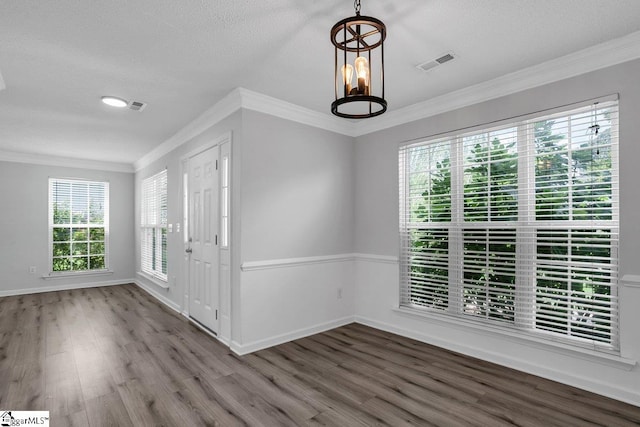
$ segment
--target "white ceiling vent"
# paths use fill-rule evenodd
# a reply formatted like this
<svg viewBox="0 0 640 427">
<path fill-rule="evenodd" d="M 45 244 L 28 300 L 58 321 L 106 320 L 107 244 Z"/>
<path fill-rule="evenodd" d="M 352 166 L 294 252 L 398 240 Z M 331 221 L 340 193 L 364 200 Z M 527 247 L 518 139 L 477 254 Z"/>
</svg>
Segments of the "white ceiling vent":
<svg viewBox="0 0 640 427">
<path fill-rule="evenodd" d="M 131 101 L 128 106 L 129 109 L 136 111 L 140 111 L 144 110 L 145 107 L 146 109 L 147 104 L 143 102 L 137 101 Z"/>
<path fill-rule="evenodd" d="M 423 71 L 428 71 L 438 66 L 451 61 L 456 57 L 452 52 L 444 54 L 437 58 L 433 60 L 420 64 L 415 68 L 417 68 Z"/>
</svg>

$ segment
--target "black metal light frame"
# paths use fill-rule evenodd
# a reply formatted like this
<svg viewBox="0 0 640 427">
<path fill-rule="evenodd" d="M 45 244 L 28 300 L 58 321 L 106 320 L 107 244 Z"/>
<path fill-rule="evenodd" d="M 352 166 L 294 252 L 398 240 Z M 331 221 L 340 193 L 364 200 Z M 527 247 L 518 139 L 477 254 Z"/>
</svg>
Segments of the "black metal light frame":
<svg viewBox="0 0 640 427">
<path fill-rule="evenodd" d="M 386 27 L 383 22 L 376 18 L 360 15 L 360 0 L 355 0 L 354 7 L 357 15 L 341 20 L 331 28 L 331 40 L 335 48 L 334 65 L 335 100 L 331 105 L 331 110 L 334 115 L 345 118 L 358 119 L 374 117 L 383 114 L 387 109 L 384 87 L 384 41 L 386 37 Z M 368 79 L 365 86 L 359 84 L 355 87 L 351 88 L 351 81 L 347 82 L 343 74 L 343 68 L 349 64 L 349 57 L 357 58 L 362 56 L 368 61 Z M 349 104 L 354 105 L 358 104 L 355 109 L 363 113 L 344 112 L 340 108 Z M 380 87 L 374 86 L 372 82 L 372 69 L 376 70 L 380 78 Z M 371 54 L 379 51 L 379 56 Z M 378 65 L 380 69 L 375 69 L 373 65 Z"/>
</svg>

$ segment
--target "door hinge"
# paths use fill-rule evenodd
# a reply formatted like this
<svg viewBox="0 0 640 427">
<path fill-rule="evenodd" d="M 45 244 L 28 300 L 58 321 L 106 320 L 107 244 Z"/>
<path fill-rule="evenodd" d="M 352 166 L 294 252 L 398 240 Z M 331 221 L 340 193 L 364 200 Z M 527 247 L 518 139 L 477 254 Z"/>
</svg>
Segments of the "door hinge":
<svg viewBox="0 0 640 427">
<path fill-rule="evenodd" d="M 218 160 L 216 160 L 216 170 L 218 170 Z"/>
<path fill-rule="evenodd" d="M 218 235 L 215 235 L 215 244 L 218 245 Z"/>
<path fill-rule="evenodd" d="M 215 313 L 215 320 L 218 320 L 218 311 L 216 308 Z"/>
</svg>

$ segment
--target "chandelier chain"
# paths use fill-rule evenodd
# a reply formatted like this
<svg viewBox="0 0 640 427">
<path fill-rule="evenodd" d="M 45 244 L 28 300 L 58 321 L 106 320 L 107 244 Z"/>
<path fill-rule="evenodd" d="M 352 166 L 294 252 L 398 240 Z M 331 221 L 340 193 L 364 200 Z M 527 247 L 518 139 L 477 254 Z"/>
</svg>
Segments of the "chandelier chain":
<svg viewBox="0 0 640 427">
<path fill-rule="evenodd" d="M 361 1 L 359 0 L 354 0 L 354 8 L 357 15 L 361 14 L 360 13 L 361 7 Z"/>
</svg>

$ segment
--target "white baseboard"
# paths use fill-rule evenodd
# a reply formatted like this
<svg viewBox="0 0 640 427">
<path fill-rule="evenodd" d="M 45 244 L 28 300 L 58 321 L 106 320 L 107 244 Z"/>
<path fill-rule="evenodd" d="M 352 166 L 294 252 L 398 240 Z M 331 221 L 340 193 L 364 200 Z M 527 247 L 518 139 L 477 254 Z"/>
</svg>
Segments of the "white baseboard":
<svg viewBox="0 0 640 427">
<path fill-rule="evenodd" d="M 148 286 L 139 280 L 136 279 L 131 281 L 139 287 L 147 292 L 152 296 L 168 307 L 175 311 L 179 314 L 182 314 L 182 310 L 180 306 L 174 302 L 164 296 L 160 294 L 154 289 Z"/>
<path fill-rule="evenodd" d="M 241 344 L 232 340 L 230 347 L 232 351 L 241 356 L 260 350 L 288 342 L 326 331 L 355 322 L 353 316 L 348 316 L 342 318 L 318 324 L 310 327 L 299 329 L 294 331 L 252 342 L 245 344 Z"/>
<path fill-rule="evenodd" d="M 394 325 L 360 316 L 355 316 L 353 321 L 367 326 L 409 338 L 476 358 L 494 363 L 554 381 L 559 382 L 634 405 L 640 407 L 640 391 L 615 387 L 593 380 L 588 377 L 569 375 L 565 372 L 507 357 L 502 354 L 490 352 L 456 342 L 440 339 L 435 339 L 431 336 L 417 331 L 400 328 Z"/>
<path fill-rule="evenodd" d="M 7 290 L 0 291 L 0 297 L 14 296 L 19 295 L 24 295 L 38 293 L 61 291 L 96 287 L 121 285 L 134 283 L 135 279 L 123 279 L 121 280 L 115 280 L 96 282 L 73 284 L 65 283 L 34 288 L 30 288 Z"/>
</svg>

